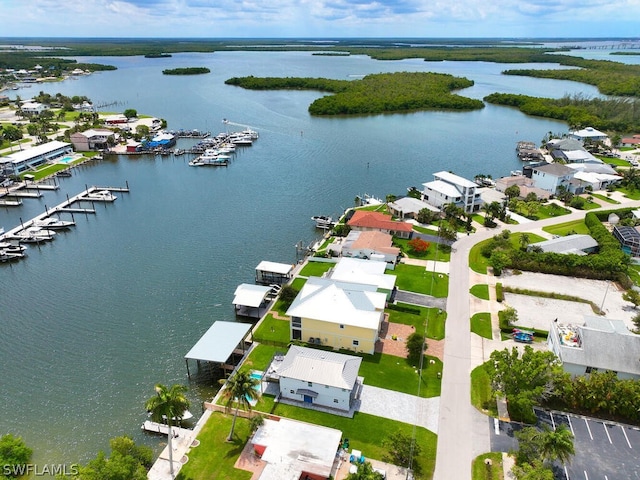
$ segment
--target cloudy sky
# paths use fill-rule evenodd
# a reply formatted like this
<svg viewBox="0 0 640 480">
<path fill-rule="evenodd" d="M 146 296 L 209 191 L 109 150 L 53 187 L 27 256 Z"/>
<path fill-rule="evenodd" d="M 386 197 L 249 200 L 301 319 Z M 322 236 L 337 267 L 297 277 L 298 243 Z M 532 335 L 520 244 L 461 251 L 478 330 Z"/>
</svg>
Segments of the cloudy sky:
<svg viewBox="0 0 640 480">
<path fill-rule="evenodd" d="M 0 0 L 0 37 L 202 37 L 206 38 L 253 37 L 640 37 L 640 0 L 316 0 Z"/>
</svg>

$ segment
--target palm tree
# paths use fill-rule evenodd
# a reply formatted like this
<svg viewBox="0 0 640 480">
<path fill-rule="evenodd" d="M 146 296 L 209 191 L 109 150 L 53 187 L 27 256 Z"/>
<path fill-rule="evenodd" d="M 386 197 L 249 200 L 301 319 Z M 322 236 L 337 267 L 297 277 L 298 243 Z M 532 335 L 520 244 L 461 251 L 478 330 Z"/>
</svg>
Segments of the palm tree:
<svg viewBox="0 0 640 480">
<path fill-rule="evenodd" d="M 573 440 L 574 436 L 566 424 L 559 424 L 554 431 L 547 426 L 540 432 L 541 437 L 540 456 L 545 460 L 552 462 L 556 460 L 560 461 L 563 465 L 570 462 L 571 458 L 575 453 Z"/>
<path fill-rule="evenodd" d="M 161 423 L 166 419 L 168 427 L 168 443 L 169 455 L 170 473 L 172 480 L 174 477 L 172 447 L 171 443 L 172 437 L 172 422 L 177 419 L 181 419 L 184 413 L 190 406 L 190 402 L 186 397 L 187 386 L 176 384 L 169 388 L 162 384 L 156 384 L 155 389 L 156 395 L 148 399 L 145 404 L 146 409 L 151 413 L 151 417 L 153 421 Z"/>
<path fill-rule="evenodd" d="M 238 411 L 241 405 L 246 411 L 251 411 L 252 407 L 251 402 L 258 400 L 258 393 L 255 387 L 259 385 L 259 380 L 250 376 L 249 370 L 239 370 L 236 374 L 225 381 L 225 379 L 221 379 L 220 383 L 224 385 L 221 395 L 225 402 L 225 406 L 228 412 L 235 403 L 235 410 L 231 429 L 227 438 L 228 443 L 232 441 Z"/>
</svg>

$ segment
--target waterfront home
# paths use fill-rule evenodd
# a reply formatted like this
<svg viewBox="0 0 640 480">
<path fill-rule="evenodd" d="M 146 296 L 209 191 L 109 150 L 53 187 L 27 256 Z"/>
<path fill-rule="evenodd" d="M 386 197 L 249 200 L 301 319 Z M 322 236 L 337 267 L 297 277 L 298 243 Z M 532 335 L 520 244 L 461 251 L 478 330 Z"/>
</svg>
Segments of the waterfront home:
<svg viewBox="0 0 640 480">
<path fill-rule="evenodd" d="M 557 163 L 551 163 L 532 168 L 532 179 L 536 187 L 549 192 L 553 195 L 557 193 L 559 188 L 563 187 L 567 189 L 567 191 L 571 191 L 571 181 L 574 175 L 574 170 L 564 165 Z"/>
<path fill-rule="evenodd" d="M 349 411 L 361 384 L 358 374 L 362 359 L 361 357 L 322 350 L 303 347 L 293 345 L 288 351 L 278 369 L 280 397 L 308 404 L 318 405 L 345 411 Z"/>
<path fill-rule="evenodd" d="M 393 268 L 402 254 L 400 248 L 392 246 L 393 240 L 392 236 L 386 233 L 374 231 L 352 231 L 339 243 L 339 253 L 344 257 L 351 257 L 361 259 L 368 259 L 385 262 L 387 268 Z"/>
<path fill-rule="evenodd" d="M 482 204 L 482 199 L 478 190 L 479 186 L 474 182 L 444 170 L 433 174 L 435 180 L 423 184 L 422 196 L 422 200 L 441 210 L 446 205 L 452 203 L 461 208 L 467 213 L 478 211 Z"/>
<path fill-rule="evenodd" d="M 387 204 L 388 208 L 392 215 L 401 219 L 415 219 L 420 211 L 424 209 L 430 210 L 434 212 L 439 212 L 439 209 L 419 199 L 407 196 L 399 198 Z"/>
<path fill-rule="evenodd" d="M 10 155 L 0 158 L 1 169 L 6 171 L 10 174 L 17 175 L 21 173 L 37 167 L 48 162 L 53 162 L 73 153 L 71 144 L 59 141 L 52 141 L 44 144 L 38 145 L 27 149 L 12 153 Z"/>
<path fill-rule="evenodd" d="M 356 210 L 346 224 L 353 230 L 360 231 L 378 231 L 402 238 L 411 238 L 413 227 L 411 224 L 397 221 L 393 221 L 391 216 L 378 212 L 363 210 Z"/>
<path fill-rule="evenodd" d="M 276 418 L 270 419 L 265 419 L 250 441 L 256 454 L 266 465 L 259 474 L 254 474 L 261 480 L 298 480 L 302 479 L 317 480 L 324 480 L 330 478 L 335 463 L 339 461 L 337 454 L 342 437 L 342 431 L 331 428 L 283 418 Z"/>
<path fill-rule="evenodd" d="M 582 375 L 597 371 L 614 371 L 619 379 L 640 379 L 640 336 L 631 333 L 623 321 L 592 316 L 585 316 L 584 325 L 565 325 L 556 321 L 552 321 L 547 342 L 550 351 L 554 352 L 562 364 L 564 370 L 573 375 Z"/>
<path fill-rule="evenodd" d="M 333 268 L 327 272 L 326 277 L 338 282 L 351 283 L 363 285 L 369 285 L 375 287 L 377 291 L 389 295 L 393 289 L 398 278 L 394 275 L 384 273 L 387 266 L 386 262 L 365 260 L 366 259 L 342 257 L 338 261 Z"/>
<path fill-rule="evenodd" d="M 377 287 L 373 285 L 339 282 L 328 278 L 309 277 L 285 314 L 291 317 L 290 332 L 292 340 L 303 341 L 313 344 L 324 345 L 337 349 L 346 349 L 373 355 L 383 319 L 387 295 L 376 291 Z"/>
<path fill-rule="evenodd" d="M 586 127 L 586 128 L 574 131 L 569 132 L 569 137 L 578 140 L 582 142 L 589 141 L 593 142 L 600 141 L 604 142 L 608 139 L 608 135 L 591 127 Z"/>
<path fill-rule="evenodd" d="M 108 148 L 109 138 L 114 139 L 114 133 L 108 129 L 90 129 L 82 132 L 78 132 L 71 134 L 70 139 L 76 151 L 86 151 L 103 150 Z"/>
<path fill-rule="evenodd" d="M 121 127 L 122 125 L 126 125 L 129 121 L 127 117 L 122 114 L 114 114 L 116 115 L 111 115 L 107 116 L 104 120 L 105 121 L 105 125 L 110 126 L 114 126 Z"/>
<path fill-rule="evenodd" d="M 25 116 L 31 116 L 38 115 L 45 111 L 49 109 L 48 105 L 37 102 L 24 102 L 20 107 L 20 109 Z"/>
</svg>

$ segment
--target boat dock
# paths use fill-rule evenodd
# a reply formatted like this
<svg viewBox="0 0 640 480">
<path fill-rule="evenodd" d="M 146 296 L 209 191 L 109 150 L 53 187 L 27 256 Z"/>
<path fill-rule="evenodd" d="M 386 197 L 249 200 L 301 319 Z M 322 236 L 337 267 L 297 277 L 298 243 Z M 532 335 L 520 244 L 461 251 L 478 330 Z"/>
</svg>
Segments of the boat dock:
<svg viewBox="0 0 640 480">
<path fill-rule="evenodd" d="M 85 208 L 81 206 L 81 202 L 106 201 L 94 198 L 87 197 L 95 192 L 107 191 L 111 192 L 115 191 L 120 192 L 129 192 L 129 188 L 127 183 L 126 187 L 98 187 L 96 186 L 88 187 L 82 192 L 70 198 L 49 210 L 45 205 L 45 212 L 35 217 L 16 226 L 0 235 L 0 241 L 7 240 L 24 241 L 24 237 L 21 237 L 21 233 L 32 227 L 37 227 L 40 222 L 54 215 L 61 213 L 67 213 L 73 215 L 73 213 L 96 214 L 95 208 Z"/>
<path fill-rule="evenodd" d="M 141 429 L 148 432 L 161 434 L 168 435 L 168 425 L 147 420 L 142 424 Z M 172 426 L 172 432 L 174 437 L 180 437 L 184 438 L 193 433 L 193 430 L 180 427 Z"/>
</svg>

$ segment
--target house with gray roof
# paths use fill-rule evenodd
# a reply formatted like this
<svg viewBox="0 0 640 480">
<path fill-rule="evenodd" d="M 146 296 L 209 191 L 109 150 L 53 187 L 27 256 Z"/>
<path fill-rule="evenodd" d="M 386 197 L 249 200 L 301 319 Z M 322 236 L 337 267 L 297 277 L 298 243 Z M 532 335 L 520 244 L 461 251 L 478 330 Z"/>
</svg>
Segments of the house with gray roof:
<svg viewBox="0 0 640 480">
<path fill-rule="evenodd" d="M 562 364 L 564 370 L 573 375 L 582 375 L 597 371 L 614 371 L 619 379 L 640 379 L 640 336 L 630 332 L 623 321 L 592 316 L 585 316 L 584 324 L 579 326 L 562 324 L 555 321 L 551 323 L 547 342 L 550 351 L 554 352 Z"/>
<path fill-rule="evenodd" d="M 353 400 L 357 394 L 361 380 L 357 375 L 363 358 L 328 351 L 297 346 L 293 345 L 288 351 L 278 369 L 280 392 L 281 397 L 303 403 L 319 405 L 330 408 L 349 411 Z"/>
<path fill-rule="evenodd" d="M 533 168 L 531 177 L 536 187 L 549 192 L 553 194 L 557 193 L 558 188 L 563 186 L 569 190 L 570 188 L 570 182 L 574 175 L 574 170 L 564 165 L 557 163 L 550 163 Z"/>
<path fill-rule="evenodd" d="M 575 234 L 555 238 L 531 244 L 528 247 L 528 251 L 538 247 L 544 252 L 550 252 L 562 254 L 571 254 L 584 255 L 595 252 L 598 247 L 598 242 L 589 235 Z"/>
<path fill-rule="evenodd" d="M 479 191 L 479 187 L 476 183 L 447 171 L 441 171 L 433 174 L 435 180 L 423 184 L 422 200 L 441 210 L 447 204 L 453 203 L 468 213 L 478 211 L 483 203 Z"/>
</svg>

